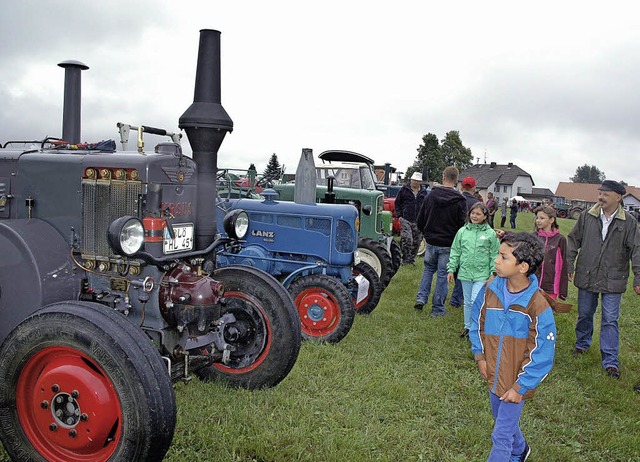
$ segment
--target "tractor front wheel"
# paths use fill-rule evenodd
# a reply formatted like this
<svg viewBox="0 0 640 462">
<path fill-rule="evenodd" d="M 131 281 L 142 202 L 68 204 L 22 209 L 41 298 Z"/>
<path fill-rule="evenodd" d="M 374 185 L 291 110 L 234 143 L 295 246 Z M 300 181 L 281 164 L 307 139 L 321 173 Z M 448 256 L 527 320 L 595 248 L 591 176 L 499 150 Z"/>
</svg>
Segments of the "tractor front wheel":
<svg viewBox="0 0 640 462">
<path fill-rule="evenodd" d="M 357 302 L 357 281 L 353 281 L 355 296 L 353 297 L 356 311 L 357 314 L 368 314 L 372 312 L 379 302 L 384 289 L 376 272 L 366 263 L 362 262 L 353 267 L 353 273 L 355 277 L 362 276 L 367 280 L 369 284 L 368 290 L 366 296 L 359 302 Z"/>
<path fill-rule="evenodd" d="M 334 277 L 313 274 L 296 278 L 290 286 L 289 290 L 295 302 L 299 315 L 303 339 L 336 343 L 345 337 L 351 328 L 354 320 L 355 309 L 354 302 L 345 285 Z"/>
<path fill-rule="evenodd" d="M 360 260 L 370 265 L 377 273 L 384 287 L 387 286 L 395 273 L 394 270 L 392 258 L 385 245 L 381 242 L 368 238 L 360 238 L 358 242 L 358 248 Z"/>
<path fill-rule="evenodd" d="M 34 313 L 10 333 L 0 348 L 0 402 L 0 437 L 9 456 L 15 461 L 47 461 L 51 462 L 124 460 L 131 461 L 162 460 L 170 445 L 176 422 L 175 397 L 167 368 L 150 339 L 136 326 L 110 308 L 94 303 L 68 302 L 51 305 Z"/>
<path fill-rule="evenodd" d="M 234 387 L 249 389 L 257 389 L 275 386 L 290 372 L 298 356 L 301 340 L 300 325 L 292 298 L 280 283 L 270 275 L 258 269 L 244 266 L 228 266 L 213 271 L 212 278 L 223 282 L 225 288 L 223 314 L 231 313 L 236 321 L 223 326 L 224 341 L 233 347 L 228 361 L 201 368 L 196 373 L 201 379 L 222 381 Z"/>
</svg>

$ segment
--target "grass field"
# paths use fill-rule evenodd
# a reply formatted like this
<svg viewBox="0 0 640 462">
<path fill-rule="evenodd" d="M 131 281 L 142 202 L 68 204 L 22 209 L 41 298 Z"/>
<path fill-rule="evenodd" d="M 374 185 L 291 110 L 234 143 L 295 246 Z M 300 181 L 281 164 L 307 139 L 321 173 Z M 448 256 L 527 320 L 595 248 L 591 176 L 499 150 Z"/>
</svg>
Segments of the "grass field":
<svg viewBox="0 0 640 462">
<path fill-rule="evenodd" d="M 458 337 L 462 327 L 462 310 L 448 308 L 453 315 L 433 320 L 426 305 L 423 313 L 412 308 L 422 270 L 422 264 L 401 268 L 386 290 L 378 307 L 369 316 L 358 316 L 349 335 L 337 345 L 303 344 L 298 360 L 289 376 L 274 389 L 250 392 L 195 381 L 175 384 L 178 403 L 178 423 L 167 461 L 257 461 L 483 461 L 489 453 L 492 424 L 486 387 L 478 374 L 467 341 Z M 525 405 L 521 426 L 533 451 L 529 461 L 640 461 L 640 394 L 633 393 L 633 385 L 640 382 L 640 298 L 629 290 L 624 294 L 621 318 L 621 381 L 608 378 L 601 368 L 597 324 L 593 348 L 580 358 L 573 358 L 576 290 L 571 284 L 569 302 L 575 304 L 571 313 L 556 316 L 558 335 L 556 363 L 549 377 L 542 383 L 535 398 Z M 518 215 L 518 230 L 532 231 L 532 213 Z M 566 235 L 575 221 L 560 219 L 562 233 Z"/>
</svg>

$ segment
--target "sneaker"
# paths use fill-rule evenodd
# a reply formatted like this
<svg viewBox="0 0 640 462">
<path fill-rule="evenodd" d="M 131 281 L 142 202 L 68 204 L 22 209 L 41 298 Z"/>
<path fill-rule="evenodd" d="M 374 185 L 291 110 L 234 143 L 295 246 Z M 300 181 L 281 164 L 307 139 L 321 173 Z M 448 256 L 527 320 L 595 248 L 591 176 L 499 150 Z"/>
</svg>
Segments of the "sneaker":
<svg viewBox="0 0 640 462">
<path fill-rule="evenodd" d="M 574 348 L 573 352 L 573 356 L 576 357 L 577 357 L 585 353 L 586 353 L 587 350 L 582 349 L 578 348 Z"/>
<path fill-rule="evenodd" d="M 433 318 L 442 317 L 450 315 L 450 313 L 445 311 L 446 312 L 436 312 L 432 311 L 431 313 L 431 317 Z"/>
<path fill-rule="evenodd" d="M 634 388 L 634 391 L 638 393 L 640 393 L 640 383 L 638 386 L 637 384 Z"/>
<path fill-rule="evenodd" d="M 528 458 L 531 452 L 531 449 L 527 443 L 525 441 L 525 447 L 524 452 L 518 455 L 511 455 L 510 460 L 510 462 L 525 462 Z"/>
<path fill-rule="evenodd" d="M 616 379 L 620 379 L 621 375 L 621 374 L 617 367 L 613 366 L 610 366 L 606 368 L 607 374 L 608 376 L 613 378 Z"/>
<path fill-rule="evenodd" d="M 469 338 L 469 329 L 466 329 L 465 327 L 460 335 L 461 338 Z"/>
<path fill-rule="evenodd" d="M 418 310 L 422 310 L 425 303 L 418 301 L 414 304 L 414 308 Z"/>
</svg>

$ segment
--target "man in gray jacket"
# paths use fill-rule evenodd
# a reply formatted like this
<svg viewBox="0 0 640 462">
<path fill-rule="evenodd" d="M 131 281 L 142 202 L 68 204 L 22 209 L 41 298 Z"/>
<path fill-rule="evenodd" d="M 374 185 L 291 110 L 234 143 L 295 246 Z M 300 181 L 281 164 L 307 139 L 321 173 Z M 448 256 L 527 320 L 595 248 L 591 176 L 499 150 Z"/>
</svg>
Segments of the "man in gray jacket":
<svg viewBox="0 0 640 462">
<path fill-rule="evenodd" d="M 619 349 L 619 337 L 618 322 L 622 294 L 627 288 L 630 260 L 634 278 L 634 291 L 640 295 L 640 234 L 637 221 L 621 206 L 622 198 L 626 191 L 623 185 L 611 180 L 605 180 L 598 189 L 598 203 L 580 215 L 567 240 L 567 257 L 568 275 L 578 289 L 578 317 L 576 325 L 576 340 L 574 352 L 576 356 L 586 352 L 592 341 L 594 317 L 600 295 L 601 299 L 602 316 L 600 338 L 602 365 L 610 377 L 619 378 L 620 374 L 618 357 Z"/>
</svg>

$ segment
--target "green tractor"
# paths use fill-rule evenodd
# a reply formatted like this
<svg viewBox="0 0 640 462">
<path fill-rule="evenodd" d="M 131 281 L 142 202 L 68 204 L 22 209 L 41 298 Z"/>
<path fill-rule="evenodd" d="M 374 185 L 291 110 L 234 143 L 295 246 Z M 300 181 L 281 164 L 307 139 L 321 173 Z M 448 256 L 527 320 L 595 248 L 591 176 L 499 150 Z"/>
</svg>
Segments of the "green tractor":
<svg viewBox="0 0 640 462">
<path fill-rule="evenodd" d="M 392 217 L 390 212 L 383 210 L 383 193 L 376 189 L 376 179 L 373 168 L 373 162 L 370 158 L 353 152 L 340 150 L 331 150 L 322 152 L 318 157 L 323 163 L 314 167 L 316 172 L 316 201 L 327 203 L 344 203 L 353 204 L 359 210 L 358 227 L 358 248 L 360 259 L 375 269 L 383 285 L 387 285 L 400 266 L 401 258 L 400 246 L 392 236 Z M 279 193 L 280 200 L 292 201 L 294 197 L 294 183 L 274 185 L 274 189 Z"/>
</svg>

